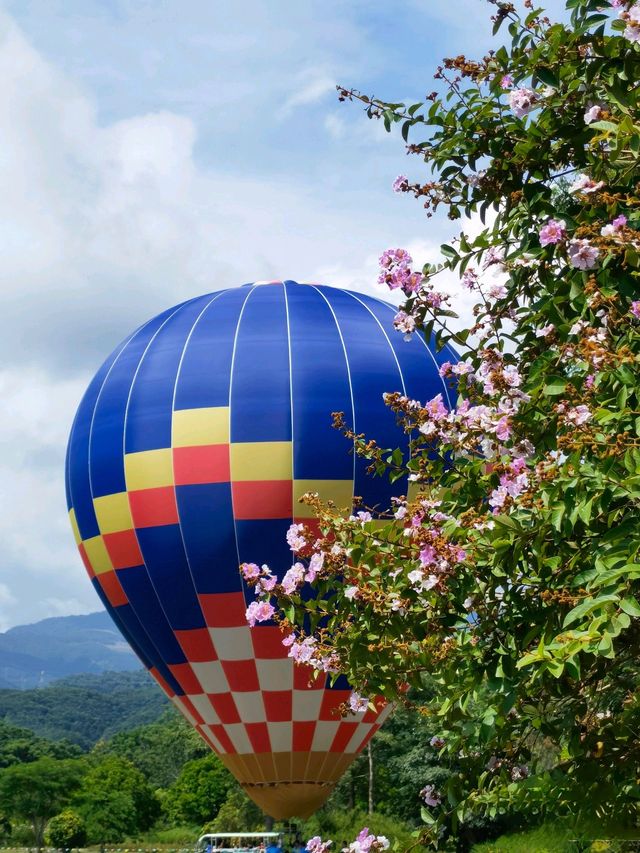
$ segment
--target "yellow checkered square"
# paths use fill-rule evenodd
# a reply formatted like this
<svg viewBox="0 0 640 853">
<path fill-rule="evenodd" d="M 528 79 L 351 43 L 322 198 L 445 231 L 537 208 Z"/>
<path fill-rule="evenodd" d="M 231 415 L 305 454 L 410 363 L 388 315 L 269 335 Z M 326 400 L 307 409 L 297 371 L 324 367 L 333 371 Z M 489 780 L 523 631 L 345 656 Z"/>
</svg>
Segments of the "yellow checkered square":
<svg viewBox="0 0 640 853">
<path fill-rule="evenodd" d="M 70 522 L 75 540 L 76 541 L 76 545 L 80 545 L 81 541 L 82 541 L 78 526 L 74 509 L 72 508 L 69 512 L 69 516 Z"/>
<path fill-rule="evenodd" d="M 229 442 L 229 407 L 206 407 L 174 411 L 172 417 L 172 447 L 180 447 L 225 444 Z"/>
<path fill-rule="evenodd" d="M 83 544 L 88 558 L 92 568 L 96 575 L 104 573 L 113 570 L 113 566 L 101 535 L 97 536 L 84 541 Z"/>
<path fill-rule="evenodd" d="M 353 480 L 294 480 L 293 487 L 293 513 L 296 518 L 315 518 L 312 507 L 298 501 L 307 492 L 317 492 L 323 501 L 333 501 L 338 508 L 351 511 L 353 491 Z"/>
<path fill-rule="evenodd" d="M 171 447 L 159 449 L 125 454 L 125 471 L 127 490 L 132 491 L 173 485 L 173 465 Z"/>
<path fill-rule="evenodd" d="M 292 442 L 246 442 L 244 443 L 234 443 L 230 445 L 231 480 L 236 482 L 242 481 L 292 480 Z"/>
<path fill-rule="evenodd" d="M 101 534 L 118 532 L 134 528 L 130 510 L 127 491 L 114 494 L 93 499 L 94 508 Z"/>
</svg>

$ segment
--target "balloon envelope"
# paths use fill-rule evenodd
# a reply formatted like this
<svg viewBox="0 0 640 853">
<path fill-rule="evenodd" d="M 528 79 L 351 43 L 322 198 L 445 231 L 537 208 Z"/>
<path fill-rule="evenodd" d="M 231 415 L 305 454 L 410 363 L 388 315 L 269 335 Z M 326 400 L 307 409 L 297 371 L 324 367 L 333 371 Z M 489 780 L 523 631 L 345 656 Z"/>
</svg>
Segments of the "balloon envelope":
<svg viewBox="0 0 640 853">
<path fill-rule="evenodd" d="M 288 660 L 279 628 L 271 623 L 248 628 L 244 611 L 253 594 L 242 581 L 237 565 L 243 561 L 264 562 L 281 575 L 292 563 L 284 533 L 293 520 L 314 524 L 309 509 L 297 500 L 311 490 L 347 509 L 356 494 L 370 506 L 388 507 L 391 495 L 406 492 L 406 482 L 390 483 L 366 474 L 366 463 L 351 454 L 348 441 L 331 426 L 331 412 L 344 411 L 348 422 L 384 447 L 407 446 L 383 400 L 383 392 L 396 390 L 422 400 L 447 392 L 437 367 L 454 353 L 435 354 L 418 335 L 406 342 L 391 326 L 395 309 L 380 300 L 340 289 L 285 281 L 243 286 L 201 296 L 167 310 L 138 329 L 113 352 L 94 377 L 78 409 L 69 441 L 66 476 L 69 512 L 78 547 L 94 587 L 121 632 L 174 703 L 258 803 L 274 817 L 307 816 L 322 804 L 343 772 L 376 731 L 388 710 L 382 706 L 342 718 L 337 711 L 351 693 L 343 676 L 333 684 Z"/>
</svg>

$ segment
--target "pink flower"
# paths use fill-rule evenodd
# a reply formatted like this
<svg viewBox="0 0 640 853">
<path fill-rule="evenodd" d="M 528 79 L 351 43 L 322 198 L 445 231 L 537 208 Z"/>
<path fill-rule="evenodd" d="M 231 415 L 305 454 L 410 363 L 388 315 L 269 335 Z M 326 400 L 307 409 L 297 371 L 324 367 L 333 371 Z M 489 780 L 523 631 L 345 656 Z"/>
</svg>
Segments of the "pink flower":
<svg viewBox="0 0 640 853">
<path fill-rule="evenodd" d="M 551 323 L 546 326 L 539 329 L 535 332 L 536 337 L 546 337 L 550 335 L 555 329 L 555 325 Z"/>
<path fill-rule="evenodd" d="M 351 694 L 349 698 L 349 704 L 350 710 L 354 713 L 358 713 L 366 711 L 369 703 L 369 699 L 361 696 L 361 695 L 354 691 Z"/>
<path fill-rule="evenodd" d="M 416 325 L 416 321 L 412 316 L 401 310 L 395 315 L 393 322 L 394 327 L 399 331 L 404 333 L 406 337 L 409 336 L 415 331 Z"/>
<path fill-rule="evenodd" d="M 585 383 L 585 387 L 588 389 L 592 389 L 594 385 L 595 381 L 596 378 L 594 374 L 591 374 L 586 377 Z"/>
<path fill-rule="evenodd" d="M 553 219 L 549 219 L 547 223 L 542 227 L 539 233 L 540 244 L 544 247 L 551 244 L 555 244 L 565 239 L 566 235 L 566 225 L 563 220 L 557 221 Z"/>
<path fill-rule="evenodd" d="M 287 634 L 282 640 L 282 645 L 285 647 L 291 647 L 296 640 L 296 637 L 294 633 Z"/>
<path fill-rule="evenodd" d="M 574 193 L 590 194 L 596 192 L 604 186 L 604 181 L 595 182 L 586 175 L 582 175 L 571 185 L 569 192 Z"/>
<path fill-rule="evenodd" d="M 611 221 L 612 222 L 602 227 L 600 234 L 606 237 L 615 237 L 619 230 L 621 230 L 627 223 L 627 219 L 625 215 L 620 215 Z"/>
<path fill-rule="evenodd" d="M 291 595 L 295 593 L 304 580 L 305 568 L 301 563 L 297 562 L 286 572 L 282 580 L 281 584 L 283 591 L 286 595 Z"/>
<path fill-rule="evenodd" d="M 535 109 L 537 105 L 538 97 L 534 91 L 525 87 L 512 90 L 509 96 L 509 105 L 516 117 L 522 118 Z"/>
<path fill-rule="evenodd" d="M 478 274 L 473 270 L 469 269 L 464 272 L 462 279 L 462 283 L 466 288 L 470 290 L 474 290 L 477 286 L 478 282 Z"/>
<path fill-rule="evenodd" d="M 592 417 L 592 413 L 586 405 L 582 404 L 566 411 L 566 420 L 578 426 L 587 423 Z"/>
<path fill-rule="evenodd" d="M 312 637 L 307 637 L 302 642 L 294 641 L 291 645 L 289 650 L 288 657 L 292 658 L 297 663 L 307 663 L 311 662 L 314 656 L 316 648 L 316 640 Z"/>
<path fill-rule="evenodd" d="M 513 84 L 513 76 L 510 74 L 505 74 L 500 81 L 500 85 L 502 89 L 510 89 Z"/>
<path fill-rule="evenodd" d="M 422 566 L 433 565 L 436 561 L 437 553 L 435 549 L 432 545 L 428 544 L 420 551 L 419 555 Z"/>
<path fill-rule="evenodd" d="M 631 303 L 630 312 L 636 319 L 640 319 L 640 300 L 636 300 Z"/>
<path fill-rule="evenodd" d="M 623 32 L 623 36 L 630 41 L 636 43 L 640 42 L 640 24 L 630 22 L 625 28 Z"/>
<path fill-rule="evenodd" d="M 509 418 L 507 416 L 503 416 L 497 423 L 495 428 L 495 432 L 496 436 L 500 441 L 504 441 L 508 440 L 511 435 L 511 430 Z"/>
<path fill-rule="evenodd" d="M 332 843 L 332 840 L 327 841 L 323 841 L 320 836 L 315 836 L 306 841 L 306 850 L 310 853 L 326 853 L 327 850 Z"/>
<path fill-rule="evenodd" d="M 504 267 L 504 250 L 500 247 L 492 246 L 485 253 L 483 261 L 483 270 L 493 265 L 497 265 L 500 267 Z"/>
<path fill-rule="evenodd" d="M 259 578 L 256 584 L 255 589 L 256 595 L 264 595 L 271 592 L 275 588 L 277 581 L 276 576 L 270 573 Z"/>
<path fill-rule="evenodd" d="M 445 740 L 441 737 L 435 736 L 431 738 L 429 743 L 433 748 L 440 749 L 445 745 Z"/>
<path fill-rule="evenodd" d="M 506 287 L 502 284 L 492 285 L 489 289 L 489 296 L 494 299 L 502 299 L 506 297 L 507 293 Z"/>
<path fill-rule="evenodd" d="M 610 6 L 613 8 L 619 8 L 623 7 L 626 1 L 627 0 L 609 0 Z"/>
<path fill-rule="evenodd" d="M 257 564 L 253 563 L 241 563 L 240 570 L 244 579 L 248 581 L 258 578 L 260 574 L 260 568 Z"/>
<path fill-rule="evenodd" d="M 269 620 L 273 615 L 275 611 L 274 607 L 269 603 L 265 601 L 254 601 L 246 608 L 246 618 L 248 623 L 251 627 L 255 626 L 256 622 L 263 622 Z"/>
<path fill-rule="evenodd" d="M 350 586 L 345 590 L 344 595 L 348 600 L 354 600 L 357 596 L 359 591 L 357 586 Z"/>
<path fill-rule="evenodd" d="M 572 266 L 582 270 L 586 270 L 594 268 L 599 255 L 599 251 L 596 247 L 591 245 L 587 239 L 573 239 L 569 244 L 569 259 Z"/>
<path fill-rule="evenodd" d="M 392 185 L 393 192 L 397 193 L 405 191 L 408 187 L 408 179 L 406 175 L 402 175 L 397 176 Z"/>
<path fill-rule="evenodd" d="M 292 523 L 289 528 L 286 535 L 286 539 L 292 551 L 296 552 L 302 550 L 307 544 L 305 537 L 302 535 L 305 529 L 304 524 L 296 523 Z"/>
<path fill-rule="evenodd" d="M 602 113 L 601 107 L 597 105 L 593 105 L 585 112 L 584 116 L 584 120 L 586 124 L 590 124 L 596 121 L 598 121 Z"/>
<path fill-rule="evenodd" d="M 314 552 L 309 561 L 309 565 L 306 573 L 303 579 L 311 584 L 314 581 L 317 575 L 323 567 L 324 559 L 324 553 L 320 552 Z"/>
<path fill-rule="evenodd" d="M 441 802 L 441 798 L 435 789 L 433 785 L 427 785 L 421 790 L 420 794 L 424 801 L 426 805 L 433 807 L 438 806 Z"/>
</svg>

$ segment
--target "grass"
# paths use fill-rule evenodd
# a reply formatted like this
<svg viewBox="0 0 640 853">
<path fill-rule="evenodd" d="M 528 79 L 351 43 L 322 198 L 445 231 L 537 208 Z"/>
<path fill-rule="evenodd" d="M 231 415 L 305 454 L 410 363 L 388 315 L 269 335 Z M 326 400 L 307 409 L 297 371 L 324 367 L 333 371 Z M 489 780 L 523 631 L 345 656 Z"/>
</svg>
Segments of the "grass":
<svg viewBox="0 0 640 853">
<path fill-rule="evenodd" d="M 472 853 L 620 853 L 626 850 L 637 850 L 637 846 L 628 846 L 623 839 L 583 841 L 577 841 L 575 833 L 568 829 L 552 824 L 544 824 L 538 828 L 502 836 L 495 840 L 472 846 Z"/>
</svg>

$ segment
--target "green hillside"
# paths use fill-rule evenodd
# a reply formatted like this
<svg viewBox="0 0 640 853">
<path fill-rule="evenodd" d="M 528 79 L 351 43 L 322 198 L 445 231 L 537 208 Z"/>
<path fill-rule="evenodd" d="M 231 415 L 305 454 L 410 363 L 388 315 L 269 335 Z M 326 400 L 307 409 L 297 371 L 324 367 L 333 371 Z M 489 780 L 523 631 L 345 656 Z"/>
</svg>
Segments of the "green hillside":
<svg viewBox="0 0 640 853">
<path fill-rule="evenodd" d="M 27 728 L 39 736 L 53 740 L 67 739 L 86 750 L 100 740 L 159 719 L 168 706 L 168 700 L 146 671 L 111 672 L 100 675 L 74 675 L 38 689 L 24 690 L 0 689 L 0 719 L 16 726 Z"/>
</svg>

